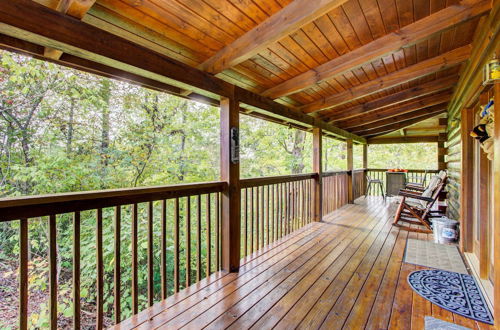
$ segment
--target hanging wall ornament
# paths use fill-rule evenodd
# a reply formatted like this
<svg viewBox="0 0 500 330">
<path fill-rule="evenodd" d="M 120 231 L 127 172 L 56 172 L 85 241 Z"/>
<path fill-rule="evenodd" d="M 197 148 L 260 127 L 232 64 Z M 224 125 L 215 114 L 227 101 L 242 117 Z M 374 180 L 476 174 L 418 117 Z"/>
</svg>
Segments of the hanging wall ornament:
<svg viewBox="0 0 500 330">
<path fill-rule="evenodd" d="M 479 141 L 483 150 L 486 154 L 489 160 L 493 160 L 494 142 L 493 144 L 494 124 L 494 119 L 493 114 L 494 104 L 492 100 L 483 108 L 480 114 L 481 119 L 478 125 L 474 127 L 470 135 Z"/>
</svg>

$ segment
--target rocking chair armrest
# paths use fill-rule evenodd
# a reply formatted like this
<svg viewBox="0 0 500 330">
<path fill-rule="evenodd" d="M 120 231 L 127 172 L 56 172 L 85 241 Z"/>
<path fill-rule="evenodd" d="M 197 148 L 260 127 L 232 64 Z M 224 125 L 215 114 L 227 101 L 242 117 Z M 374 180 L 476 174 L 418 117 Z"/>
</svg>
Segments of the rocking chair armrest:
<svg viewBox="0 0 500 330">
<path fill-rule="evenodd" d="M 429 202 L 433 202 L 434 200 L 434 199 L 429 197 L 425 197 L 418 195 L 405 192 L 400 190 L 399 195 L 405 197 L 412 198 Z"/>
<path fill-rule="evenodd" d="M 403 193 L 415 195 L 419 196 L 423 193 L 422 192 L 409 190 L 407 189 L 400 189 L 399 192 L 400 194 Z"/>
<path fill-rule="evenodd" d="M 412 184 L 406 184 L 405 187 L 406 189 L 410 189 L 414 190 L 423 191 L 425 190 L 425 187 Z"/>
<path fill-rule="evenodd" d="M 418 182 L 406 182 L 406 185 L 410 185 L 414 186 L 423 187 L 423 184 Z"/>
</svg>

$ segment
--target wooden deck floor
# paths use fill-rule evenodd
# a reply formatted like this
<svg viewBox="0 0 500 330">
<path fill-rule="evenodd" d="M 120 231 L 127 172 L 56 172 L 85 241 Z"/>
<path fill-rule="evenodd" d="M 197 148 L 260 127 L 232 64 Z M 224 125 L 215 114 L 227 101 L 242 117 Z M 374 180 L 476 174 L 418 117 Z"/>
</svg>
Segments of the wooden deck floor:
<svg viewBox="0 0 500 330">
<path fill-rule="evenodd" d="M 238 274 L 218 273 L 139 314 L 121 323 L 117 328 L 159 328 L 262 329 L 276 328 L 325 329 L 424 329 L 424 316 L 431 316 L 474 329 L 485 329 L 492 328 L 485 324 L 475 322 L 437 307 L 414 293 L 407 284 L 407 277 L 410 272 L 423 267 L 402 263 L 407 238 L 431 239 L 425 234 L 409 232 L 390 225 L 395 206 L 376 197 L 370 197 L 366 200 L 362 199 L 331 214 L 321 223 L 314 223 L 259 252 L 245 259 Z"/>
</svg>

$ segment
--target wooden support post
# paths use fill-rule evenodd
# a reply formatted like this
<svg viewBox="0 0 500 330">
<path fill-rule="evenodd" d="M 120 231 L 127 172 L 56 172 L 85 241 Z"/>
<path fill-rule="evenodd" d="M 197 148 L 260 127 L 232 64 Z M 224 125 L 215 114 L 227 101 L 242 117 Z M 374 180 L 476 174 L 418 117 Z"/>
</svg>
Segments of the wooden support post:
<svg viewBox="0 0 500 330">
<path fill-rule="evenodd" d="M 222 266 L 225 271 L 236 272 L 239 270 L 240 257 L 240 179 L 239 156 L 239 103 L 234 96 L 234 91 L 231 97 L 227 98 L 225 97 L 221 98 L 220 106 L 221 110 L 220 115 L 220 124 L 221 136 L 220 140 L 221 180 L 226 182 L 227 186 L 222 195 Z"/>
<path fill-rule="evenodd" d="M 363 164 L 362 166 L 364 170 L 363 177 L 362 193 L 364 194 L 366 190 L 367 186 L 367 180 L 366 178 L 368 166 L 368 144 L 363 144 Z"/>
<path fill-rule="evenodd" d="M 500 329 L 500 240 L 498 239 L 500 236 L 500 162 L 500 122 L 498 118 L 500 118 L 500 84 L 498 81 L 494 86 L 494 103 L 495 101 L 494 114 L 496 119 L 494 130 L 494 160 L 493 164 L 494 184 L 492 200 L 493 212 L 493 224 L 494 231 L 493 235 L 494 239 L 494 277 L 493 281 L 494 289 L 494 316 L 496 329 Z"/>
<path fill-rule="evenodd" d="M 348 203 L 353 205 L 354 201 L 353 179 L 354 177 L 352 172 L 353 170 L 353 141 L 352 139 L 348 139 L 347 141 L 346 139 L 347 147 L 347 169 L 349 174 L 348 183 Z"/>
<path fill-rule="evenodd" d="M 461 138 L 462 142 L 461 159 L 461 167 L 460 216 L 460 227 L 461 231 L 460 248 L 462 252 L 472 252 L 473 234 L 472 226 L 473 208 L 473 173 L 474 151 L 473 140 L 469 134 L 473 127 L 473 122 L 474 114 L 473 109 L 463 108 L 461 114 Z"/>
<path fill-rule="evenodd" d="M 438 144 L 437 142 L 438 148 L 438 170 L 442 170 L 446 169 L 445 154 L 446 156 L 447 151 L 445 147 L 445 143 L 447 139 L 447 133 L 440 133 L 438 139 Z"/>
<path fill-rule="evenodd" d="M 313 130 L 313 172 L 317 175 L 315 180 L 313 200 L 314 205 L 313 210 L 314 210 L 313 217 L 314 221 L 322 221 L 323 210 L 322 181 L 322 129 L 315 127 Z"/>
<path fill-rule="evenodd" d="M 368 144 L 364 144 L 363 147 L 363 168 L 366 169 L 368 168 Z"/>
</svg>

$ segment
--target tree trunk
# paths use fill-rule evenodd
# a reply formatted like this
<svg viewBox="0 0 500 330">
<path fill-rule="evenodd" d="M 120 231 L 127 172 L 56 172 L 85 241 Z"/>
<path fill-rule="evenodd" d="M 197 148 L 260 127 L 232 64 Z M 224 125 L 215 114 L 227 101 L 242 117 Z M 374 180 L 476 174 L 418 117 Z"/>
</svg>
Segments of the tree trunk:
<svg viewBox="0 0 500 330">
<path fill-rule="evenodd" d="M 304 144 L 306 133 L 300 130 L 295 130 L 292 151 L 292 156 L 294 157 L 293 161 L 292 170 L 292 174 L 298 174 L 303 173 L 304 167 L 305 167 L 304 162 Z"/>
<path fill-rule="evenodd" d="M 109 135 L 110 127 L 110 105 L 111 83 L 109 79 L 102 79 L 101 82 L 100 93 L 104 104 L 101 110 L 101 140 L 100 151 L 102 171 L 101 172 L 101 180 L 105 178 L 107 174 L 107 167 L 109 160 L 109 149 L 110 139 Z"/>
<path fill-rule="evenodd" d="M 186 111 L 181 110 L 182 122 L 181 120 L 182 126 L 182 128 L 179 133 L 180 134 L 181 142 L 181 152 L 179 156 L 179 173 L 178 177 L 180 181 L 184 181 L 186 173 L 185 155 L 184 155 L 186 144 L 186 136 L 184 128 L 184 126 L 186 122 Z"/>
<path fill-rule="evenodd" d="M 67 143 L 67 153 L 68 155 L 72 153 L 72 146 L 74 127 L 74 117 L 75 99 L 71 98 L 70 112 L 69 115 L 68 124 Z"/>
</svg>

